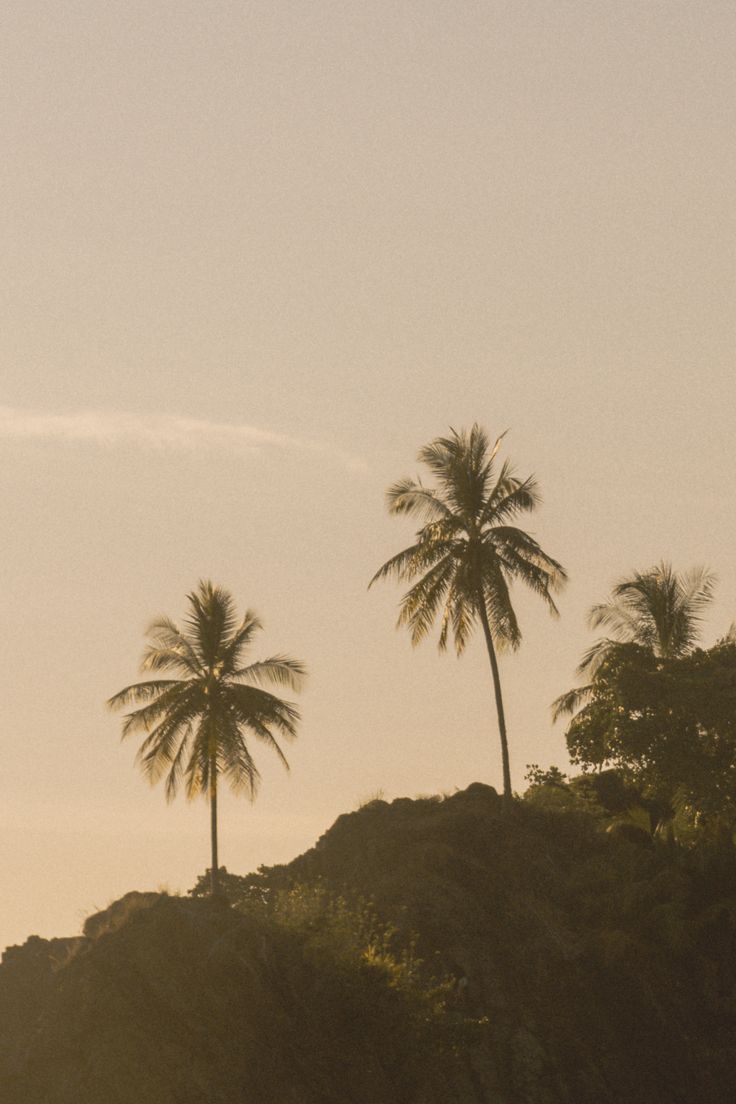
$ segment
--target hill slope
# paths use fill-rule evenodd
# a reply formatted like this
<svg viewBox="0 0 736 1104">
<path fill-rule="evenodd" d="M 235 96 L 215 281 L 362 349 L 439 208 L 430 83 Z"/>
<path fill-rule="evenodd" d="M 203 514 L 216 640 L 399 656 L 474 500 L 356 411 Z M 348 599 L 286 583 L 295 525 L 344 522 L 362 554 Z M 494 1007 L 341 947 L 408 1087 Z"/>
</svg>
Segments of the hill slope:
<svg viewBox="0 0 736 1104">
<path fill-rule="evenodd" d="M 548 811 L 526 803 L 506 818 L 494 790 L 477 784 L 449 799 L 378 802 L 340 818 L 313 849 L 290 864 L 228 881 L 234 906 L 135 893 L 89 921 L 82 940 L 31 941 L 6 953 L 0 975 L 0 1082 L 8 1086 L 3 1104 L 292 1104 L 430 1104 L 455 1101 L 518 1104 L 732 1104 L 735 1094 L 736 872 L 732 853 L 683 855 L 655 847 L 640 833 L 610 835 L 587 813 Z"/>
</svg>

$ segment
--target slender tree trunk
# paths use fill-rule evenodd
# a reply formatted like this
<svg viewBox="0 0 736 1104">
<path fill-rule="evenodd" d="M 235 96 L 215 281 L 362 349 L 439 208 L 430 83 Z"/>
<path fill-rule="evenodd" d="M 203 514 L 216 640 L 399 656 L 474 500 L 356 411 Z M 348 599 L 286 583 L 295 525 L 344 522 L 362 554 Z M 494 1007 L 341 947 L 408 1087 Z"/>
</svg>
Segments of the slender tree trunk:
<svg viewBox="0 0 736 1104">
<path fill-rule="evenodd" d="M 507 808 L 511 807 L 512 799 L 512 793 L 509 754 L 506 726 L 498 664 L 484 599 L 481 594 L 478 601 L 479 616 L 483 627 L 492 673 L 502 754 L 504 801 Z"/>
<path fill-rule="evenodd" d="M 217 824 L 217 765 L 215 756 L 211 756 L 210 763 L 210 802 L 211 824 L 211 894 L 212 898 L 218 897 L 220 892 L 219 879 Z"/>
</svg>

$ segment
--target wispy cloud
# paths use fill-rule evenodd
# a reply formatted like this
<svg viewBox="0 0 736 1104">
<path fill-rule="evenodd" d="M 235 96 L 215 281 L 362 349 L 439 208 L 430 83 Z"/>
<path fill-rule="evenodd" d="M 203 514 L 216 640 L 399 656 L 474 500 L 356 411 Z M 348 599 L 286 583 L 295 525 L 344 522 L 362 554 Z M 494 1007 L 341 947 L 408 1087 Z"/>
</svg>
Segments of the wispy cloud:
<svg viewBox="0 0 736 1104">
<path fill-rule="evenodd" d="M 228 423 L 168 414 L 141 414 L 103 410 L 80 410 L 63 413 L 53 413 L 0 405 L 0 438 L 51 440 L 62 442 L 84 442 L 100 446 L 130 445 L 159 450 L 223 449 L 245 453 L 256 453 L 266 449 L 321 454 L 354 470 L 365 470 L 365 461 L 329 444 L 306 438 L 279 433 L 243 423 Z"/>
</svg>

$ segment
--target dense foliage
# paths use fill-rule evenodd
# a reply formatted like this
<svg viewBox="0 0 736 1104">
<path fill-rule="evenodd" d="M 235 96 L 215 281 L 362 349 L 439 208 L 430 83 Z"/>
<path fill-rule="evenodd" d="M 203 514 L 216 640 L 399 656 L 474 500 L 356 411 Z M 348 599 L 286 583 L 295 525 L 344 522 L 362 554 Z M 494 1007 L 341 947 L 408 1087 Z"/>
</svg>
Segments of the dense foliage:
<svg viewBox="0 0 736 1104">
<path fill-rule="evenodd" d="M 509 816 L 496 792 L 479 784 L 446 798 L 373 802 L 340 818 L 312 850 L 287 865 L 222 879 L 232 903 L 134 893 L 87 923 L 84 937 L 66 942 L 35 940 L 6 954 L 0 973 L 0 1079 L 10 1104 L 275 1104 L 591 1104 L 732 1104 L 736 1043 L 736 859 L 733 848 L 704 839 L 687 847 L 658 841 L 631 819 L 638 808 L 636 788 L 613 771 L 572 779 L 536 769 L 534 784 Z"/>
<path fill-rule="evenodd" d="M 657 658 L 652 651 L 637 645 L 619 645 L 601 664 L 593 678 L 589 702 L 574 717 L 566 734 L 572 760 L 586 767 L 616 766 L 628 772 L 647 794 L 671 803 L 675 811 L 704 826 L 718 821 L 736 827 L 736 644 L 727 641 L 708 650 L 700 649 L 672 659 Z"/>
<path fill-rule="evenodd" d="M 638 791 L 640 802 L 648 806 L 658 827 L 686 839 L 710 834 L 731 842 L 736 824 L 736 638 L 733 631 L 708 650 L 697 647 L 703 611 L 712 600 L 715 577 L 702 567 L 681 575 L 665 562 L 621 580 L 604 603 L 593 606 L 588 617 L 592 628 L 605 627 L 611 634 L 598 640 L 586 651 L 577 670 L 591 681 L 564 694 L 553 704 L 555 716 L 574 714 L 566 735 L 571 761 L 589 771 L 613 767 Z"/>
</svg>

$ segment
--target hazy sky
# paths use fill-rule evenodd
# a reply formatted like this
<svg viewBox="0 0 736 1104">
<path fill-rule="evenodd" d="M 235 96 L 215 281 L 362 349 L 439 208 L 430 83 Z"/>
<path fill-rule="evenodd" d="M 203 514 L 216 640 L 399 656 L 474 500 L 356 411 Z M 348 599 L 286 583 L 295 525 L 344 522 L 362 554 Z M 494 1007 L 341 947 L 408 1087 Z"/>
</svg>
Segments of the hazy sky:
<svg viewBox="0 0 736 1104">
<path fill-rule="evenodd" d="M 386 516 L 382 492 L 393 479 L 416 472 L 416 449 L 433 436 L 478 420 L 494 435 L 502 430 L 521 474 L 537 472 L 546 502 L 529 526 L 571 576 L 556 623 L 525 594 L 517 597 L 525 644 L 502 664 L 515 785 L 522 789 L 526 763 L 566 763 L 562 730 L 550 726 L 549 702 L 569 686 L 588 635 L 584 615 L 620 575 L 667 557 L 680 569 L 706 562 L 721 579 L 705 638 L 709 643 L 736 618 L 736 522 L 733 509 L 735 217 L 736 13 L 732 0 L 575 0 L 227 2 L 10 1 L 3 14 L 0 393 L 2 802 L 0 806 L 0 947 L 30 934 L 72 934 L 86 914 L 132 888 L 188 889 L 210 858 L 206 805 L 173 804 L 142 780 L 104 700 L 136 676 L 146 623 L 158 612 L 180 617 L 197 578 L 208 575 L 262 615 L 266 629 L 253 655 L 286 650 L 307 662 L 311 675 L 290 777 L 259 753 L 264 785 L 257 803 L 223 803 L 220 858 L 234 872 L 289 859 L 310 845 L 337 815 L 380 788 L 390 797 L 500 781 L 500 755 L 487 661 L 479 638 L 460 662 L 394 631 L 398 588 L 365 589 L 374 570 L 412 536 L 412 526 Z"/>
</svg>

